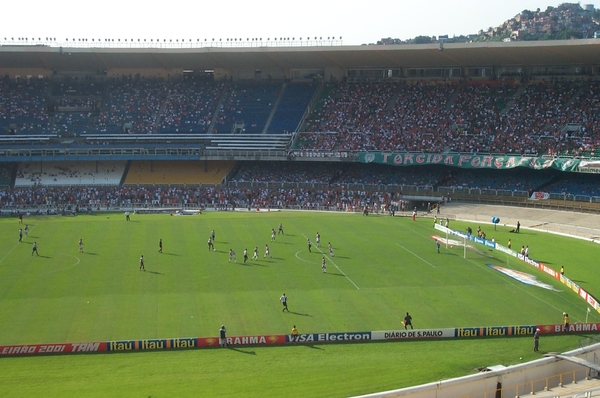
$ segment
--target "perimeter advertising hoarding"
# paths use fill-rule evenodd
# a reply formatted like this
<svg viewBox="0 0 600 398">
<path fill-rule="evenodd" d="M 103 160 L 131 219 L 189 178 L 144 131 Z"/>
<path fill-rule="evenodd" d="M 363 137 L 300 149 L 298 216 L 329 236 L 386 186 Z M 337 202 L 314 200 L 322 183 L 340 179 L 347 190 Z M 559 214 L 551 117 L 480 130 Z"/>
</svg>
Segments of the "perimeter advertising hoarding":
<svg viewBox="0 0 600 398">
<path fill-rule="evenodd" d="M 574 324 L 570 324 L 568 331 L 563 324 L 559 324 L 539 325 L 536 327 L 540 329 L 540 334 L 552 334 L 575 333 L 600 333 L 600 323 L 576 323 Z"/>
<path fill-rule="evenodd" d="M 341 342 L 352 342 L 373 340 L 372 334 L 377 332 L 339 332 L 337 333 L 324 333 L 302 334 L 297 335 L 295 339 L 293 335 L 285 335 L 285 342 L 290 343 L 290 342 L 297 343 L 318 343 Z"/>
<path fill-rule="evenodd" d="M 439 329 L 432 329 L 398 330 L 376 331 L 371 332 L 372 338 L 374 340 L 404 340 L 427 339 L 451 338 L 455 337 L 456 328 L 443 328 Z"/>
<path fill-rule="evenodd" d="M 72 343 L 50 344 L 15 345 L 5 346 L 0 346 L 0 356 L 29 355 L 39 355 L 56 354 L 75 353 L 98 352 L 107 352 L 107 342 L 92 342 L 90 343 Z"/>
</svg>

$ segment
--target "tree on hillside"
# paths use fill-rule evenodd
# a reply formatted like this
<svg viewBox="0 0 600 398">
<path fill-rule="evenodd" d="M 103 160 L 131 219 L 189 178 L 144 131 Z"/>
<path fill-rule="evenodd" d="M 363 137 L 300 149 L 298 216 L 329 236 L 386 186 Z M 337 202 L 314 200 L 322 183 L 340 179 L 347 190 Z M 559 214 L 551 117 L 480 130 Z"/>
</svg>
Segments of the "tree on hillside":
<svg viewBox="0 0 600 398">
<path fill-rule="evenodd" d="M 432 38 L 428 36 L 418 36 L 414 38 L 414 43 L 417 44 L 429 44 L 433 42 Z"/>
</svg>

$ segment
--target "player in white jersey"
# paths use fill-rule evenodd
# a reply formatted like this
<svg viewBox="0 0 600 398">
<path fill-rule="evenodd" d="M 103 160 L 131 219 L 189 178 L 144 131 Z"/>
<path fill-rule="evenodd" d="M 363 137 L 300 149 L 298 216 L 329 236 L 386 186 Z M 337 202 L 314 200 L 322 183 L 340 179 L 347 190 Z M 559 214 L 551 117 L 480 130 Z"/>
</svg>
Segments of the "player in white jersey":
<svg viewBox="0 0 600 398">
<path fill-rule="evenodd" d="M 255 247 L 253 253 L 252 261 L 253 260 L 257 260 L 259 257 L 258 251 L 258 247 Z"/>
<path fill-rule="evenodd" d="M 328 249 L 331 256 L 334 257 L 335 255 L 333 251 L 333 248 L 330 242 L 328 242 Z"/>
<path fill-rule="evenodd" d="M 322 272 L 325 273 L 326 273 L 326 260 L 324 256 L 322 259 L 322 266 L 321 264 Z"/>
<path fill-rule="evenodd" d="M 320 247 L 321 237 L 319 233 L 317 231 L 315 238 L 315 242 L 317 247 Z"/>
<path fill-rule="evenodd" d="M 271 234 L 271 242 L 275 241 L 276 237 L 276 233 L 275 229 L 272 229 Z"/>
<path fill-rule="evenodd" d="M 268 257 L 270 258 L 271 257 L 270 253 L 270 249 L 268 245 L 265 245 L 265 252 L 264 256 L 265 258 Z"/>
<path fill-rule="evenodd" d="M 248 259 L 248 253 L 247 249 L 244 249 L 243 256 L 243 261 L 245 264 Z"/>
</svg>

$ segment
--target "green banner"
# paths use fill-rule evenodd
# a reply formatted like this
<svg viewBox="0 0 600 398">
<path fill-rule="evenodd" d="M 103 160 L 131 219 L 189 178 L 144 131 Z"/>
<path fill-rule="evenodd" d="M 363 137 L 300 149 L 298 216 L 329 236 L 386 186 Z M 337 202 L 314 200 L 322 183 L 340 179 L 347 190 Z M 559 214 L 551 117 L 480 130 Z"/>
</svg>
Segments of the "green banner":
<svg viewBox="0 0 600 398">
<path fill-rule="evenodd" d="M 568 172 L 576 171 L 580 161 L 579 159 L 559 158 L 547 158 L 528 156 L 494 155 L 464 154 L 447 154 L 425 153 L 403 152 L 361 152 L 359 155 L 359 161 L 363 163 L 372 163 L 402 166 L 431 165 L 437 165 L 452 166 L 460 168 L 477 169 L 510 169 L 518 167 L 522 167 L 539 170 L 550 168 Z"/>
</svg>

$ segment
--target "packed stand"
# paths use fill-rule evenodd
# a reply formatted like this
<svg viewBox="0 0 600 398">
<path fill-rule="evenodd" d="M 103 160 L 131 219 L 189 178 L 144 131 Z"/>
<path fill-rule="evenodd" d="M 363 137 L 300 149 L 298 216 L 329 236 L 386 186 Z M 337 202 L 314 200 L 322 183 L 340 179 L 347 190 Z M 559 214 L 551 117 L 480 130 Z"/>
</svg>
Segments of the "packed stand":
<svg viewBox="0 0 600 398">
<path fill-rule="evenodd" d="M 298 150 L 350 151 L 389 150 L 401 151 L 491 153 L 555 155 L 593 152 L 600 141 L 600 127 L 596 116 L 600 110 L 599 82 L 561 81 L 538 81 L 523 85 L 518 83 L 495 81 L 491 82 L 385 83 L 343 83 L 325 90 L 326 94 L 315 108 L 305 124 L 304 131 L 299 134 Z"/>
<path fill-rule="evenodd" d="M 29 134 L 45 134 L 49 133 L 49 116 L 46 107 L 45 97 L 46 89 L 46 85 L 45 80 L 32 78 L 15 80 L 3 79 L 0 80 L 0 133 L 8 129 L 10 133 Z"/>
</svg>

